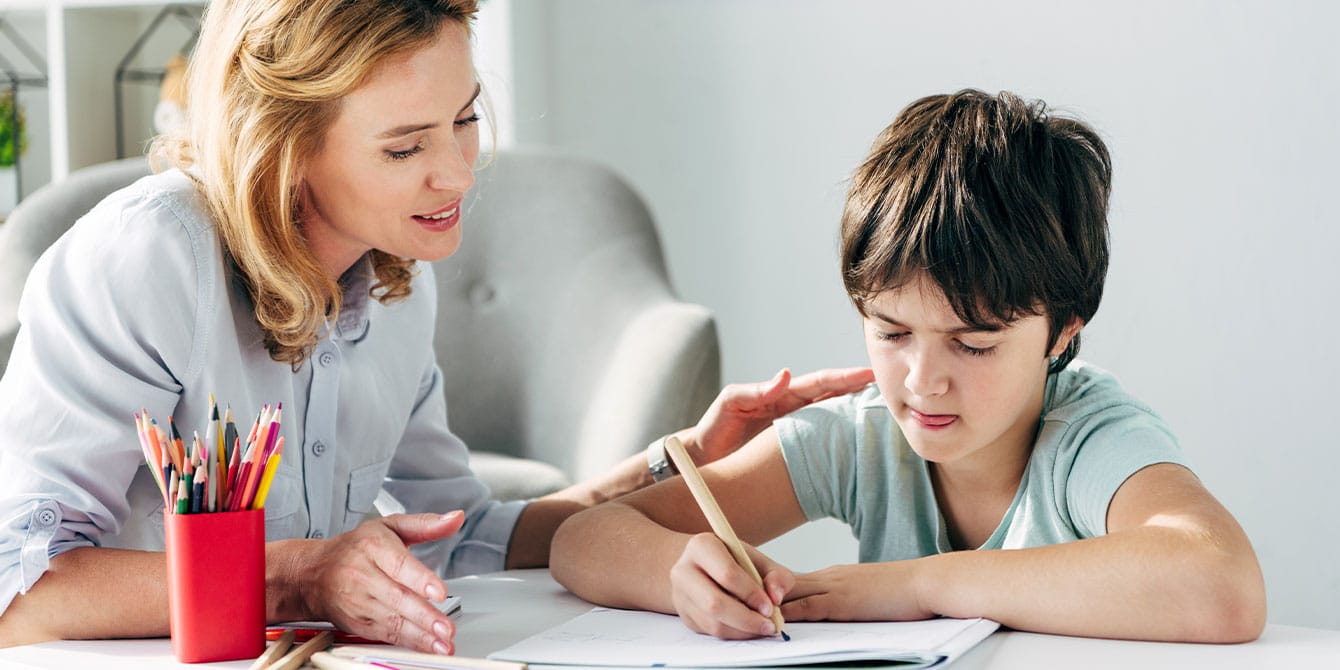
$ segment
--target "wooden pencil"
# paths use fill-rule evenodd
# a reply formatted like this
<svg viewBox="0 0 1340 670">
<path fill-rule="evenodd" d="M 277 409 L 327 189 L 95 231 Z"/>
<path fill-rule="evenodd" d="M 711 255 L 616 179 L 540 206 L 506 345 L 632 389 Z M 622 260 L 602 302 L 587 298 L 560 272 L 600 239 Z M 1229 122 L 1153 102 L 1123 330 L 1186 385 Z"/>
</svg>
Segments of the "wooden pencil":
<svg viewBox="0 0 1340 670">
<path fill-rule="evenodd" d="M 749 573 L 756 583 L 763 587 L 763 580 L 699 472 L 680 441 L 675 436 L 667 436 L 664 442 L 665 449 L 670 455 L 689 488 L 691 493 L 707 519 L 713 531 L 728 549 L 739 565 Z M 778 632 L 788 642 L 790 637 L 786 630 L 780 606 L 773 605 L 771 618 Z"/>
</svg>

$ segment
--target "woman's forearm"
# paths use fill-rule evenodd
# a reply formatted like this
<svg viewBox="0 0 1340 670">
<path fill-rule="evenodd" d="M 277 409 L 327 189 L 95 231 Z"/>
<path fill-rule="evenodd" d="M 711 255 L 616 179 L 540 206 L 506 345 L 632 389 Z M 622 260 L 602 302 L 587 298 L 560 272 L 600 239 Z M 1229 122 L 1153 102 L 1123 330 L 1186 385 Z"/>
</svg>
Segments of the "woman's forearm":
<svg viewBox="0 0 1340 670">
<path fill-rule="evenodd" d="M 165 557 L 162 553 L 106 548 L 80 547 L 63 553 L 51 559 L 49 568 L 27 593 L 17 596 L 0 618 L 0 646 L 11 646 L 60 639 L 80 639 L 158 637 L 169 634 Z"/>
<path fill-rule="evenodd" d="M 0 647 L 20 645 L 60 639 L 92 639 L 162 637 L 170 633 L 165 553 L 94 547 L 80 547 L 53 557 L 49 568 L 27 593 L 17 596 L 0 616 Z M 266 544 L 267 583 L 267 621 L 299 620 L 313 617 L 303 596 L 307 550 L 312 541 L 292 540 Z"/>
</svg>

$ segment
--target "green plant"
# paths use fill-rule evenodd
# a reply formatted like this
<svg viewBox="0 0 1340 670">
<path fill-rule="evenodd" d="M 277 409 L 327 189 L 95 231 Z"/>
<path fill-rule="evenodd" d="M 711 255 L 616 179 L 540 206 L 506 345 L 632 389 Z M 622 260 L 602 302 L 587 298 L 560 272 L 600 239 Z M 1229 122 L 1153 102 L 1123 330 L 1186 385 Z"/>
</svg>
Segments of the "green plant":
<svg viewBox="0 0 1340 670">
<path fill-rule="evenodd" d="M 25 131 L 25 118 L 22 105 L 18 103 L 12 90 L 0 91 L 0 167 L 6 167 L 14 165 L 17 158 L 25 152 L 27 147 L 27 139 Z M 14 138 L 17 134 L 18 141 L 17 156 L 15 151 Z M 17 108 L 17 117 L 14 116 Z"/>
</svg>

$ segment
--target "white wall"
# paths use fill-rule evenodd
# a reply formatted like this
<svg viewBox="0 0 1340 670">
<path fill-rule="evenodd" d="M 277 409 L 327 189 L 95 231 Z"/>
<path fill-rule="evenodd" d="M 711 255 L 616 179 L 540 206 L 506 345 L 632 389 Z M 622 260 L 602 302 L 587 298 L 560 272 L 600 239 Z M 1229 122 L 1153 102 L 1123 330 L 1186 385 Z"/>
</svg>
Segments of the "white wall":
<svg viewBox="0 0 1340 670">
<path fill-rule="evenodd" d="M 864 362 L 857 321 L 841 289 L 836 267 L 837 224 L 846 175 L 897 110 L 921 95 L 969 86 L 1039 97 L 1094 124 L 1108 142 L 1116 165 L 1111 225 L 1114 254 L 1103 307 L 1086 333 L 1083 357 L 1110 369 L 1171 422 L 1203 479 L 1245 526 L 1265 565 L 1272 623 L 1340 628 L 1340 522 L 1335 493 L 1340 457 L 1333 421 L 1339 405 L 1340 358 L 1329 344 L 1340 334 L 1335 292 L 1340 286 L 1340 219 L 1332 210 L 1340 172 L 1340 49 L 1332 38 L 1340 6 L 1325 0 L 1232 2 L 895 2 L 736 0 L 630 1 L 512 0 L 518 142 L 557 145 L 610 163 L 638 187 L 659 220 L 674 281 L 685 298 L 711 307 L 720 321 L 726 381 L 762 380 L 784 365 L 799 370 Z M 768 547 L 798 568 L 854 559 L 854 544 L 844 528 L 827 525 Z"/>
</svg>

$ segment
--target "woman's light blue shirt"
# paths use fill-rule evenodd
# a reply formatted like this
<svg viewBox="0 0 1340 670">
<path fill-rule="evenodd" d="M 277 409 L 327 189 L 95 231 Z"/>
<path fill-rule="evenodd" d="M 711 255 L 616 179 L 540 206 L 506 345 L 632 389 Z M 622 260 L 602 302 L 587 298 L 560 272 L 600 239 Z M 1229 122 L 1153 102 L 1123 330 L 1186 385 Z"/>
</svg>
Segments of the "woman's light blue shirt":
<svg viewBox="0 0 1340 670">
<path fill-rule="evenodd" d="M 285 450 L 265 506 L 267 539 L 331 537 L 358 525 L 383 487 L 411 512 L 467 511 L 466 527 L 451 538 L 415 548 L 416 556 L 445 576 L 502 570 L 509 537 L 524 503 L 497 503 L 469 468 L 467 447 L 449 430 L 441 375 L 432 346 L 436 297 L 431 265 L 419 263 L 410 298 L 384 306 L 367 295 L 374 278 L 365 259 L 343 277 L 344 301 L 339 319 L 298 371 L 269 357 L 248 296 L 190 180 L 178 170 L 145 178 L 105 199 L 44 254 L 31 273 L 19 307 L 21 327 L 0 388 L 0 611 L 41 577 L 53 556 L 79 546 L 163 549 L 162 499 L 146 465 L 134 427 L 133 414 L 143 408 L 162 423 L 171 415 L 185 435 L 207 429 L 209 394 L 233 407 L 239 431 L 246 433 L 262 405 L 282 403 Z"/>
</svg>

